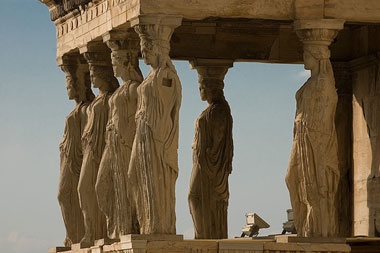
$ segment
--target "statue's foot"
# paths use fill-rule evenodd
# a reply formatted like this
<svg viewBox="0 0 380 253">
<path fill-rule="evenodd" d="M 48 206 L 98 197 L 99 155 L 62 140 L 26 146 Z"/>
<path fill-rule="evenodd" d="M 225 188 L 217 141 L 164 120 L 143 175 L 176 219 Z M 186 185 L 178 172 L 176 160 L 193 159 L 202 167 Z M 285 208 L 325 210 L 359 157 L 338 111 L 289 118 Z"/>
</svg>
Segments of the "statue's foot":
<svg viewBox="0 0 380 253">
<path fill-rule="evenodd" d="M 94 245 L 94 241 L 90 235 L 85 235 L 80 242 L 81 249 L 82 248 L 88 248 Z"/>
<path fill-rule="evenodd" d="M 64 241 L 64 246 L 67 247 L 71 247 L 72 246 L 72 242 L 67 236 Z"/>
</svg>

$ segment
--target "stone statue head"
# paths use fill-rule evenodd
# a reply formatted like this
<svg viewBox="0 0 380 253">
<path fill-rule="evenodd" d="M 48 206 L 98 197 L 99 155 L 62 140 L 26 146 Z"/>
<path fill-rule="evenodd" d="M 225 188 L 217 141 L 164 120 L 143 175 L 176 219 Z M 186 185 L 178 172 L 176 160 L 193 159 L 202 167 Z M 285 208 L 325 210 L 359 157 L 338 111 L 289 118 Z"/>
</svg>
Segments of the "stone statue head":
<svg viewBox="0 0 380 253">
<path fill-rule="evenodd" d="M 131 51 L 127 50 L 114 50 L 116 51 L 112 51 L 111 57 L 113 68 L 114 76 L 117 77 L 121 77 L 123 80 L 125 82 L 129 80 L 133 80 L 141 83 L 143 79 L 143 77 L 141 71 L 139 67 L 138 56 L 138 52 Z"/>
<path fill-rule="evenodd" d="M 117 79 L 115 78 L 113 74 L 112 68 L 111 66 L 101 65 L 90 64 L 90 78 L 94 88 L 97 88 L 102 91 L 108 92 L 112 92 L 116 90 L 119 86 Z"/>
<path fill-rule="evenodd" d="M 141 48 L 142 58 L 144 59 L 144 63 L 153 67 L 154 68 L 158 67 L 159 63 L 159 49 L 152 40 L 149 39 L 145 39 L 141 41 Z"/>
<path fill-rule="evenodd" d="M 88 72 L 81 71 L 80 67 L 77 65 L 62 65 L 61 68 L 66 74 L 66 87 L 68 96 L 70 100 L 76 100 L 76 102 L 87 102 L 85 101 L 91 102 L 95 97 L 91 89 L 91 81 L 90 83 Z"/>
<path fill-rule="evenodd" d="M 64 70 L 66 74 L 66 86 L 68 98 L 71 100 L 75 100 L 79 96 L 78 91 L 74 88 L 76 88 L 76 84 L 77 80 L 76 75 L 72 72 L 74 71 L 67 71 L 67 70 L 68 67 L 61 67 L 63 68 L 67 69 L 66 70 Z"/>
<path fill-rule="evenodd" d="M 223 80 L 217 79 L 203 78 L 199 78 L 198 83 L 199 83 L 199 87 L 200 95 L 202 101 L 206 101 L 210 103 L 216 100 L 224 98 L 224 94 L 223 90 L 224 84 Z"/>
<path fill-rule="evenodd" d="M 135 26 L 135 31 L 139 34 L 142 57 L 144 60 L 145 64 L 149 65 L 153 68 L 157 68 L 167 63 L 167 61 L 170 61 L 169 55 L 170 47 L 170 38 L 173 31 L 172 28 L 164 26 L 150 24 L 148 25 L 141 25 Z"/>
<path fill-rule="evenodd" d="M 304 68 L 312 71 L 312 76 L 317 74 L 317 75 L 321 76 L 322 75 L 328 76 L 333 79 L 333 72 L 330 60 L 330 51 L 327 44 L 305 43 L 304 46 Z"/>
</svg>

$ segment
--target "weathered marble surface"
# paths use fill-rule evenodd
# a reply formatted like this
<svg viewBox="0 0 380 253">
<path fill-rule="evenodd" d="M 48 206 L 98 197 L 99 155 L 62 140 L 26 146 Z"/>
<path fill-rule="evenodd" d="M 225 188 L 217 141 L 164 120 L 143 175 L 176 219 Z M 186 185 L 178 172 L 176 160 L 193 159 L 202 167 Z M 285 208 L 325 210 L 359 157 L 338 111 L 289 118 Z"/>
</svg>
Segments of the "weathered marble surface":
<svg viewBox="0 0 380 253">
<path fill-rule="evenodd" d="M 69 99 L 75 101 L 76 105 L 72 112 L 66 118 L 64 135 L 59 147 L 60 151 L 60 175 L 58 189 L 58 199 L 61 209 L 66 229 L 66 237 L 64 245 L 69 247 L 74 243 L 78 243 L 82 238 L 84 234 L 84 222 L 82 212 L 80 208 L 77 190 L 80 172 L 83 158 L 81 138 L 87 117 L 86 110 L 88 106 L 95 97 L 91 90 L 89 76 L 85 73 L 81 72 L 77 63 L 68 62 L 65 60 L 64 64 L 60 66 L 66 75 L 66 86 Z"/>
<path fill-rule="evenodd" d="M 159 252 L 172 253 L 191 253 L 195 252 L 200 253 L 254 253 L 281 252 L 308 252 L 313 253 L 326 252 L 347 253 L 352 251 L 348 244 L 335 242 L 331 243 L 310 242 L 296 243 L 278 243 L 273 240 L 250 239 L 204 240 L 174 240 L 168 239 L 164 240 L 147 237 L 147 238 L 136 236 L 111 245 L 106 245 L 102 247 L 93 247 L 89 249 L 66 251 L 66 253 L 77 253 L 90 252 L 95 253 L 99 252 L 128 253 L 136 252 L 141 253 L 155 253 Z M 56 253 L 55 248 L 52 248 L 48 253 Z M 369 250 L 375 250 L 377 246 L 368 247 Z"/>
<path fill-rule="evenodd" d="M 339 236 L 342 237 L 350 237 L 352 234 L 352 199 L 353 191 L 351 181 L 352 183 L 352 101 L 352 81 L 350 68 L 347 63 L 333 63 L 333 67 L 335 80 L 335 85 L 337 89 L 338 97 L 338 101 L 336 110 L 335 121 L 338 144 L 338 158 L 340 174 L 340 180 L 338 190 L 337 202 L 338 210 Z"/>
<path fill-rule="evenodd" d="M 170 38 L 175 26 L 166 25 L 162 24 L 163 20 L 159 17 L 155 24 L 139 24 L 134 28 L 141 38 L 141 48 L 142 56 L 146 64 L 152 66 L 149 74 L 137 89 L 138 97 L 138 106 L 136 114 L 136 131 L 128 174 L 129 181 L 133 182 L 133 197 L 137 210 L 137 215 L 140 226 L 140 233 L 145 234 L 176 234 L 175 197 L 175 185 L 178 174 L 178 153 L 179 111 L 181 103 L 181 85 L 174 66 L 169 58 L 170 44 Z"/>
<path fill-rule="evenodd" d="M 137 107 L 137 88 L 143 79 L 142 74 L 139 68 L 138 58 L 139 44 L 139 40 L 124 39 L 126 40 L 113 40 L 107 41 L 107 45 L 112 49 L 112 63 L 115 77 L 121 77 L 122 81 L 122 85 L 113 93 L 109 100 L 109 118 L 106 130 L 106 144 L 100 165 L 96 185 L 96 191 L 99 207 L 105 215 L 107 219 L 107 226 L 108 236 L 114 239 L 126 234 L 139 234 L 139 229 L 134 207 L 128 196 L 131 192 L 127 176 L 133 142 L 136 130 L 135 116 Z"/>
<path fill-rule="evenodd" d="M 106 125 L 107 125 L 109 108 L 108 101 L 112 94 L 119 86 L 117 79 L 113 75 L 112 67 L 103 61 L 99 61 L 99 57 L 98 53 L 87 52 L 84 55 L 89 64 L 91 81 L 94 87 L 99 89 L 99 94 L 90 105 L 87 110 L 88 118 L 82 138 L 83 144 L 83 162 L 80 175 L 78 190 L 81 208 L 84 216 L 85 226 L 85 235 L 81 241 L 82 245 L 92 245 L 94 240 L 103 238 L 107 236 L 106 229 L 106 223 L 104 215 L 99 208 L 95 191 L 95 186 L 99 167 L 105 145 Z"/>
<path fill-rule="evenodd" d="M 354 62 L 353 81 L 353 189 L 354 194 L 353 199 L 354 203 L 353 218 L 353 235 L 358 236 L 376 236 L 380 231 L 380 158 L 380 150 L 379 146 L 380 138 L 380 121 L 379 117 L 380 103 L 380 93 L 379 89 L 380 85 L 380 71 L 378 58 L 361 58 Z"/>
<path fill-rule="evenodd" d="M 304 43 L 304 59 L 305 69 L 311 70 L 311 76 L 303 86 L 296 92 L 297 108 L 294 126 L 294 138 L 286 180 L 290 195 L 296 229 L 299 236 L 310 237 L 335 237 L 339 234 L 337 195 L 340 179 L 340 172 L 338 164 L 338 154 L 337 137 L 335 127 L 335 114 L 338 97 L 336 91 L 333 71 L 330 60 L 330 52 L 328 46 L 337 34 L 338 29 L 344 25 L 337 21 L 319 20 L 307 21 L 295 23 L 296 32 Z"/>
<path fill-rule="evenodd" d="M 228 178 L 232 170 L 233 147 L 232 130 L 232 118 L 230 108 L 228 103 L 225 99 L 223 92 L 224 84 L 223 80 L 229 66 L 194 66 L 197 63 L 193 63 L 193 67 L 198 70 L 200 96 L 203 101 L 207 101 L 208 105 L 198 118 L 195 124 L 195 135 L 193 143 L 193 164 L 188 197 L 190 211 L 193 219 L 195 235 L 195 239 L 219 239 L 228 237 L 227 220 L 227 214 L 229 195 Z"/>
</svg>

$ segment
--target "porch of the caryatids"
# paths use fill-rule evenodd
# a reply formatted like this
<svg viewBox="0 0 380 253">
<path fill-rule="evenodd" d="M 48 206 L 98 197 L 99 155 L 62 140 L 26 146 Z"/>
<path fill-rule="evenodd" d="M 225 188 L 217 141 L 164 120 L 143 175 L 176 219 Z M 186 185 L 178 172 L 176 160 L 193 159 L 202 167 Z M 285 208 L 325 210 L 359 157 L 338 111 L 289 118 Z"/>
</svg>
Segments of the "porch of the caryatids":
<svg viewBox="0 0 380 253">
<path fill-rule="evenodd" d="M 335 116 L 338 97 L 336 90 L 333 70 L 331 65 L 329 46 L 344 25 L 344 20 L 333 20 L 323 19 L 321 20 L 299 20 L 294 22 L 294 29 L 303 43 L 305 69 L 311 70 L 311 76 L 303 86 L 296 92 L 297 107 L 294 128 L 293 144 L 286 180 L 294 213 L 294 220 L 298 235 L 306 237 L 337 237 L 339 233 L 339 227 L 337 198 L 341 173 L 338 163 L 338 146 L 335 125 Z"/>
<path fill-rule="evenodd" d="M 146 64 L 152 66 L 149 74 L 137 89 L 138 103 L 136 115 L 136 131 L 128 174 L 129 181 L 134 182 L 132 190 L 132 198 L 135 203 L 141 234 L 176 234 L 175 195 L 175 185 L 178 175 L 178 155 L 179 111 L 181 104 L 181 84 L 173 64 L 169 56 L 170 48 L 170 38 L 175 28 L 181 24 L 182 18 L 176 16 L 149 15 L 138 17 L 130 22 L 140 38 L 142 58 Z"/>
<path fill-rule="evenodd" d="M 80 208 L 77 190 L 80 172 L 83 158 L 81 138 L 87 118 L 86 109 L 95 97 L 91 90 L 91 85 L 88 70 L 88 66 L 83 57 L 78 54 L 64 55 L 58 59 L 58 63 L 62 70 L 66 76 L 66 86 L 68 98 L 75 101 L 75 107 L 66 118 L 65 127 L 63 138 L 60 144 L 60 173 L 58 189 L 58 200 L 61 207 L 62 214 L 66 229 L 66 238 L 64 244 L 67 248 L 72 246 L 70 245 L 80 242 L 84 234 L 84 224 L 82 212 Z"/>
<path fill-rule="evenodd" d="M 188 196 L 189 206 L 194 225 L 195 239 L 222 239 L 228 237 L 227 222 L 227 214 L 229 195 L 228 178 L 232 170 L 233 148 L 232 128 L 233 122 L 229 105 L 224 96 L 223 90 L 224 86 L 224 78 L 229 68 L 233 66 L 233 60 L 212 60 L 199 59 L 191 61 L 191 66 L 198 71 L 198 79 L 200 95 L 202 101 L 207 101 L 208 105 L 198 118 L 195 125 L 195 135 L 193 143 L 193 165 Z"/>
<path fill-rule="evenodd" d="M 109 100 L 109 117 L 106 130 L 106 143 L 99 169 L 96 186 L 96 191 L 99 207 L 105 215 L 107 219 L 107 230 L 109 238 L 114 239 L 119 239 L 121 235 L 134 234 L 139 234 L 139 230 L 134 202 L 130 201 L 131 185 L 135 182 L 128 182 L 127 176 L 131 153 L 136 130 L 135 116 L 137 107 L 137 89 L 143 79 L 143 77 L 139 67 L 138 54 L 140 50 L 140 41 L 138 35 L 133 31 L 110 31 L 103 36 L 103 40 L 108 46 L 112 50 L 111 55 L 114 76 L 121 78 L 122 82 L 121 86 L 113 93 Z"/>
<path fill-rule="evenodd" d="M 95 191 L 95 187 L 100 163 L 105 145 L 106 126 L 108 121 L 108 116 L 109 108 L 108 101 L 113 93 L 119 86 L 117 79 L 114 77 L 113 72 L 110 55 L 110 51 L 104 43 L 100 42 L 93 42 L 79 49 L 89 64 L 90 76 L 93 87 L 99 89 L 99 94 L 89 106 L 87 111 L 88 119 L 82 136 L 83 154 L 83 161 L 79 181 L 78 190 L 81 208 L 84 216 L 85 228 L 85 234 L 81 242 L 81 247 L 88 247 L 94 244 L 94 240 L 102 239 L 107 237 L 106 220 L 104 215 L 99 208 Z"/>
</svg>

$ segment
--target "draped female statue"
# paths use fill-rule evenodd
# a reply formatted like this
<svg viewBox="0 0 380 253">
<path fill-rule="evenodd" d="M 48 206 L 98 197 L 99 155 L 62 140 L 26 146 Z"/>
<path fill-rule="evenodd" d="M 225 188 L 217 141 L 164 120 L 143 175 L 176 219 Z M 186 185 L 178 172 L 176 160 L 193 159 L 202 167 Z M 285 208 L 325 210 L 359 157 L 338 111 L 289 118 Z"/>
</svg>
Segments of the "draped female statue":
<svg viewBox="0 0 380 253">
<path fill-rule="evenodd" d="M 135 215 L 135 210 L 131 205 L 128 194 L 130 190 L 127 176 L 133 142 L 136 130 L 135 117 L 137 105 L 137 88 L 143 79 L 142 74 L 139 68 L 138 57 L 138 50 L 119 50 L 123 41 L 108 41 L 107 43 L 113 51 L 111 56 L 113 65 L 114 75 L 121 78 L 123 82 L 121 86 L 113 93 L 109 100 L 109 119 L 107 124 L 106 141 L 106 145 L 100 165 L 96 186 L 96 190 L 99 206 L 103 213 L 106 215 L 108 236 L 113 239 L 119 238 L 121 235 L 130 234 L 138 234 L 139 230 Z"/>
<path fill-rule="evenodd" d="M 91 90 L 89 76 L 84 73 L 77 74 L 78 70 L 78 65 L 64 65 L 60 67 L 66 74 L 66 83 L 67 93 L 70 100 L 75 100 L 76 105 L 72 112 L 66 118 L 64 135 L 61 143 L 59 147 L 60 151 L 60 175 L 58 189 L 58 199 L 61 209 L 66 229 L 66 238 L 64 244 L 68 248 L 74 243 L 78 243 L 82 238 L 84 234 L 84 224 L 82 212 L 79 205 L 79 201 L 77 191 L 79 176 L 83 159 L 81 138 L 86 120 L 86 110 L 88 106 L 95 97 Z"/>
<path fill-rule="evenodd" d="M 117 80 L 113 75 L 111 66 L 106 66 L 90 63 L 90 77 L 94 87 L 99 89 L 99 94 L 87 109 L 88 119 L 82 138 L 83 144 L 83 161 L 78 188 L 79 197 L 85 223 L 85 234 L 80 243 L 87 246 L 92 245 L 94 240 L 107 237 L 105 217 L 99 208 L 95 191 L 95 187 L 99 166 L 105 145 L 106 125 L 107 125 L 109 108 L 108 101 L 112 94 L 119 86 Z M 86 53 L 85 56 L 87 60 L 90 56 Z"/>
<path fill-rule="evenodd" d="M 190 210 L 193 220 L 196 239 L 216 239 L 227 238 L 227 212 L 229 195 L 228 182 L 228 177 L 232 170 L 233 147 L 232 130 L 232 118 L 229 105 L 224 96 L 223 91 L 224 86 L 223 79 L 227 71 L 226 67 L 224 73 L 219 74 L 223 77 L 216 79 L 203 79 L 199 68 L 199 87 L 201 99 L 208 102 L 207 108 L 201 113 L 196 122 L 195 127 L 195 135 L 193 143 L 193 166 L 190 183 L 188 198 Z"/>
<path fill-rule="evenodd" d="M 169 57 L 170 45 L 169 41 L 173 30 L 171 27 L 156 25 L 139 25 L 135 28 L 140 37 L 142 56 L 146 64 L 152 66 L 149 74 L 137 89 L 138 97 L 138 105 L 136 115 L 136 133 L 133 145 L 128 175 L 134 187 L 134 197 L 141 234 L 175 234 L 175 184 L 178 174 L 178 158 L 177 154 L 178 142 L 179 111 L 181 103 L 181 85 L 175 69 Z"/>
<path fill-rule="evenodd" d="M 297 108 L 294 126 L 294 137 L 290 160 L 286 178 L 286 182 L 289 190 L 294 213 L 295 225 L 299 236 L 312 237 L 327 237 L 336 236 L 338 231 L 336 198 L 340 174 L 338 166 L 337 147 L 337 138 L 334 121 L 337 102 L 337 95 L 332 67 L 330 61 L 330 52 L 326 44 L 316 44 L 304 42 L 304 59 L 305 69 L 311 70 L 311 76 L 303 86 L 296 93 Z"/>
</svg>

